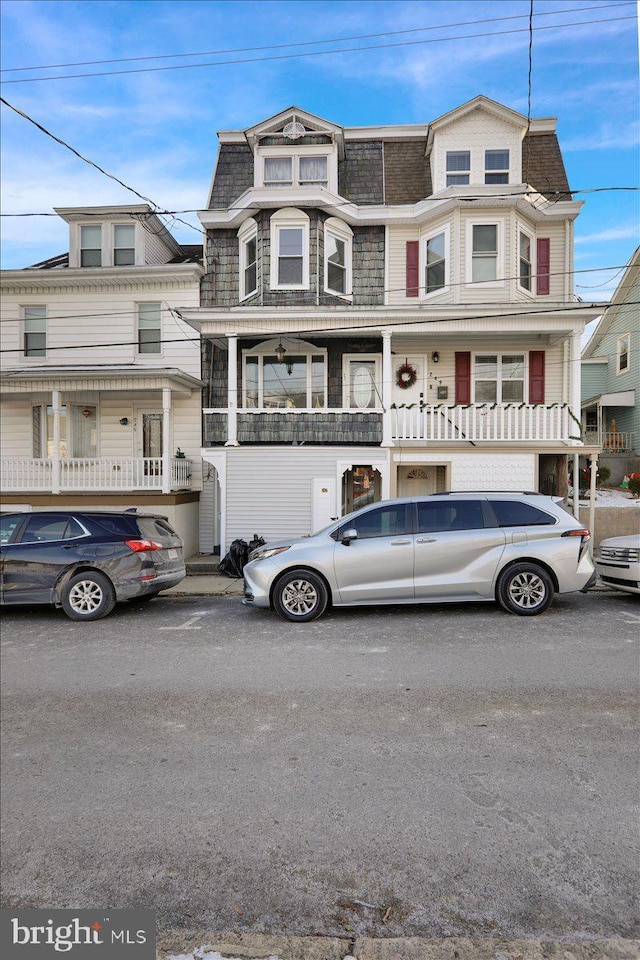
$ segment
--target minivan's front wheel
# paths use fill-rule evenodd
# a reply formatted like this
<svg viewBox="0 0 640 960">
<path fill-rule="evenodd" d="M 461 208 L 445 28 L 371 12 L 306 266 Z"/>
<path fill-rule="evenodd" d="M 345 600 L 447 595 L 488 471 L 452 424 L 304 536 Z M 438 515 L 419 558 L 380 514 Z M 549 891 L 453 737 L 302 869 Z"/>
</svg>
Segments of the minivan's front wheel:
<svg viewBox="0 0 640 960">
<path fill-rule="evenodd" d="M 554 596 L 554 586 L 548 573 L 541 567 L 536 564 L 522 562 L 507 568 L 501 575 L 498 582 L 497 595 L 500 604 L 508 611 L 515 614 L 525 616 L 531 616 L 539 614 L 548 608 Z"/>
<path fill-rule="evenodd" d="M 96 620 L 107 616 L 116 604 L 113 586 L 106 576 L 98 572 L 88 571 L 77 574 L 70 579 L 64 588 L 61 599 L 63 610 L 71 620 Z"/>
<path fill-rule="evenodd" d="M 321 577 L 311 571 L 300 569 L 294 569 L 283 575 L 276 584 L 273 595 L 273 602 L 275 610 L 283 619 L 295 622 L 307 622 L 319 618 L 328 606 L 328 592 L 325 584 Z"/>
</svg>

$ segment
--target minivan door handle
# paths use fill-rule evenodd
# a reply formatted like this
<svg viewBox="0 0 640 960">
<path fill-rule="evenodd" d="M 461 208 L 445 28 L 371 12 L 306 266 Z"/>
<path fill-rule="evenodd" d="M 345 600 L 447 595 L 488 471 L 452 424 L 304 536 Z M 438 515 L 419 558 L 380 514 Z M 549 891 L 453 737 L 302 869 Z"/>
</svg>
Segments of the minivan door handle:
<svg viewBox="0 0 640 960">
<path fill-rule="evenodd" d="M 422 538 L 418 538 L 416 542 L 419 543 L 432 543 L 437 541 L 437 538 L 433 538 L 423 537 Z"/>
<path fill-rule="evenodd" d="M 403 540 L 399 540 L 391 541 L 390 545 L 394 546 L 395 545 L 407 545 L 411 543 L 411 541 L 407 539 Z"/>
</svg>

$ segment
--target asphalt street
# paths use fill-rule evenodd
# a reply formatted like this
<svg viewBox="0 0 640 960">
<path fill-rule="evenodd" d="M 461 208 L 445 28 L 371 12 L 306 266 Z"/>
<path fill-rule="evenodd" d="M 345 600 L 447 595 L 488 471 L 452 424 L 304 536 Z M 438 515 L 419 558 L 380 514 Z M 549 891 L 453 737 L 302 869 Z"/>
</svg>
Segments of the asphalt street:
<svg viewBox="0 0 640 960">
<path fill-rule="evenodd" d="M 2 618 L 3 735 L 2 906 L 153 907 L 161 930 L 191 927 L 269 933 L 388 936 L 629 937 L 639 936 L 637 809 L 639 774 L 637 697 L 640 604 L 622 593 L 560 596 L 546 614 L 530 619 L 513 617 L 491 604 L 339 610 L 312 624 L 295 625 L 242 605 L 239 598 L 170 598 L 120 605 L 108 619 L 88 624 L 73 623 L 53 609 L 9 609 Z"/>
</svg>

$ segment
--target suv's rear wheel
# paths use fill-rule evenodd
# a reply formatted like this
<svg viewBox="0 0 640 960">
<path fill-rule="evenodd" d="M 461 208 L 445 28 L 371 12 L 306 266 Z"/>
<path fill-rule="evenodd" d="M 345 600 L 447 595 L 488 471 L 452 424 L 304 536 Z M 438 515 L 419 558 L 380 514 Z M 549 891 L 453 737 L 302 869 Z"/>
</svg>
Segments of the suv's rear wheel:
<svg viewBox="0 0 640 960">
<path fill-rule="evenodd" d="M 273 602 L 275 610 L 283 619 L 295 622 L 306 622 L 316 619 L 322 615 L 328 605 L 328 592 L 325 584 L 321 577 L 311 571 L 300 569 L 294 569 L 283 575 L 276 584 L 273 595 Z"/>
<path fill-rule="evenodd" d="M 528 616 L 537 615 L 547 609 L 554 597 L 554 587 L 550 576 L 543 568 L 533 563 L 522 562 L 508 567 L 499 577 L 497 589 L 497 596 L 500 603 L 506 610 L 517 615 Z"/>
<path fill-rule="evenodd" d="M 64 588 L 61 599 L 63 609 L 67 616 L 73 620 L 96 620 L 107 616 L 115 605 L 115 595 L 113 587 L 108 578 L 99 572 L 87 571 L 72 576 Z"/>
</svg>

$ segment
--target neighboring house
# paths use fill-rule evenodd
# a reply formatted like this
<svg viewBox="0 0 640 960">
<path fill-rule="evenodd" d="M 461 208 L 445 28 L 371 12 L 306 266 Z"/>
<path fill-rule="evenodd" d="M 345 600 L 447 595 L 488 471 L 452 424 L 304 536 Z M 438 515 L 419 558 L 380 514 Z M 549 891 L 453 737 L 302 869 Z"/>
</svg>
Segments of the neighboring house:
<svg viewBox="0 0 640 960">
<path fill-rule="evenodd" d="M 611 482 L 619 483 L 627 472 L 637 472 L 640 449 L 640 246 L 636 251 L 619 284 L 605 313 L 582 354 L 582 424 L 585 441 L 603 447 L 600 462 L 611 470 Z"/>
<path fill-rule="evenodd" d="M 69 252 L 25 269 L 3 271 L 0 276 L 2 294 L 0 387 L 2 452 L 1 467 L 2 507 L 36 509 L 51 506 L 146 508 L 166 514 L 184 538 L 187 553 L 198 550 L 198 506 L 202 483 L 200 343 L 192 328 L 179 318 L 174 308 L 198 305 L 203 247 L 179 245 L 147 205 L 130 206 L 60 209 L 56 211 L 70 226 Z"/>
<path fill-rule="evenodd" d="M 202 334 L 206 389 L 203 457 L 217 481 L 219 525 L 211 528 L 211 544 L 226 548 L 235 537 L 302 535 L 365 503 L 388 497 L 467 489 L 537 489 L 564 494 L 567 489 L 567 459 L 589 451 L 580 439 L 580 344 L 584 326 L 598 311 L 573 299 L 573 226 L 582 205 L 571 198 L 552 117 L 532 120 L 481 95 L 429 124 L 346 128 L 293 107 L 248 129 L 222 132 L 208 207 L 200 216 L 207 233 L 201 308 L 181 312 Z"/>
</svg>

